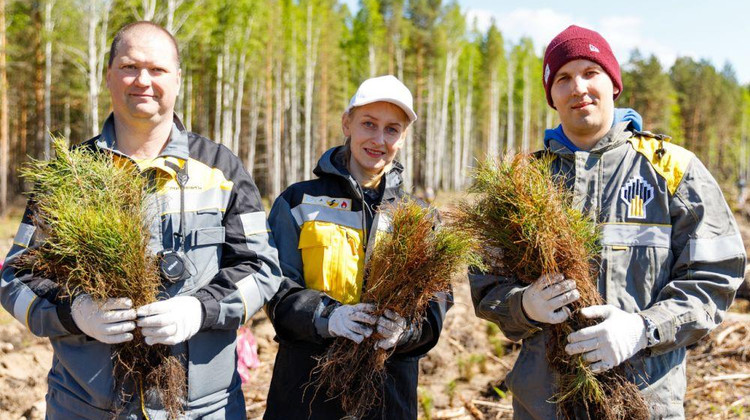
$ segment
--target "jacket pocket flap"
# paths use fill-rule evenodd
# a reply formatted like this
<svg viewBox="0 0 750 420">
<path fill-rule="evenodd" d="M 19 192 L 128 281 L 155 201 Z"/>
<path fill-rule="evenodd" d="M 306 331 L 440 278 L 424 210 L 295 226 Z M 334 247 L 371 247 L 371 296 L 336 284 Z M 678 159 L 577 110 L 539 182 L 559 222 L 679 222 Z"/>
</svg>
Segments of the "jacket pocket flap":
<svg viewBox="0 0 750 420">
<path fill-rule="evenodd" d="M 330 226 L 327 226 L 316 223 L 305 223 L 300 233 L 300 237 L 298 247 L 299 249 L 330 246 L 332 238 L 333 230 Z"/>
<path fill-rule="evenodd" d="M 211 227 L 209 228 L 202 228 L 193 230 L 190 235 L 191 237 L 189 243 L 194 247 L 220 244 L 225 241 L 225 227 Z"/>
</svg>

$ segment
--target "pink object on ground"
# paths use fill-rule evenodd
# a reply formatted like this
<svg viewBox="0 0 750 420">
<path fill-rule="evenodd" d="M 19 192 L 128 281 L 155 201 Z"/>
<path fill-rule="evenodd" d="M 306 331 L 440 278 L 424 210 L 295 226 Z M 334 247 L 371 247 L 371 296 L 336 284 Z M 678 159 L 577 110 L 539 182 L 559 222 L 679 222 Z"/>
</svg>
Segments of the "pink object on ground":
<svg viewBox="0 0 750 420">
<path fill-rule="evenodd" d="M 260 361 L 258 357 L 258 348 L 256 339 L 248 327 L 242 327 L 238 330 L 237 345 L 238 367 L 237 368 L 242 380 L 242 383 L 248 383 L 250 379 L 250 370 L 260 367 Z"/>
</svg>

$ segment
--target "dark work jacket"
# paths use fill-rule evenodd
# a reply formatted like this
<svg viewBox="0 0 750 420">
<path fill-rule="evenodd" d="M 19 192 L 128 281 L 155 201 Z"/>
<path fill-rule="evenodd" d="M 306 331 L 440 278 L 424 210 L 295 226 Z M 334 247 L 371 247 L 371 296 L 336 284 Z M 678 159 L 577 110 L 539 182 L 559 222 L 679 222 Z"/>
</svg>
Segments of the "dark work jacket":
<svg viewBox="0 0 750 420">
<path fill-rule="evenodd" d="M 322 355 L 333 342 L 327 331 L 327 315 L 336 305 L 358 303 L 362 291 L 364 262 L 370 251 L 377 231 L 386 229 L 386 221 L 366 206 L 362 190 L 345 168 L 343 147 L 337 147 L 327 151 L 321 158 L 314 172 L 318 179 L 293 184 L 278 197 L 271 210 L 269 220 L 279 253 L 282 270 L 286 278 L 279 290 L 265 308 L 276 330 L 279 347 L 267 401 L 266 420 L 311 419 L 339 419 L 345 416 L 338 399 L 327 400 L 322 388 L 313 401 L 314 387 L 304 388 L 316 378 L 310 374 L 317 363 L 315 357 Z M 445 315 L 452 303 L 452 294 L 440 295 L 431 302 L 410 339 L 398 347 L 386 363 L 387 377 L 379 405 L 362 419 L 417 419 L 418 360 L 437 343 Z M 402 188 L 401 165 L 395 162 L 381 182 L 381 204 L 394 203 L 406 195 Z"/>
</svg>

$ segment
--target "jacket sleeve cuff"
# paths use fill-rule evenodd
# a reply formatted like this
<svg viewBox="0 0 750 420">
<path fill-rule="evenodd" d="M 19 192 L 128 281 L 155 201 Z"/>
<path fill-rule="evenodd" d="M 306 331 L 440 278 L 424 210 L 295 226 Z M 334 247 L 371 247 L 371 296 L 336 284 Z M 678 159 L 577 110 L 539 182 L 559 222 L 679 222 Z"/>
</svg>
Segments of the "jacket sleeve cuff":
<svg viewBox="0 0 750 420">
<path fill-rule="evenodd" d="M 328 299 L 322 299 L 314 314 L 314 319 L 313 321 L 317 334 L 324 339 L 333 337 L 329 332 L 328 325 L 329 317 L 333 310 L 342 305 L 339 302 Z"/>
<path fill-rule="evenodd" d="M 648 348 L 648 352 L 653 355 L 663 354 L 672 350 L 672 345 L 676 340 L 676 334 L 677 330 L 675 317 L 667 310 L 658 306 L 653 306 L 639 313 L 639 314 L 650 322 L 654 324 L 659 340 L 658 344 Z"/>
<path fill-rule="evenodd" d="M 194 296 L 200 301 L 202 310 L 202 322 L 199 330 L 203 331 L 211 328 L 217 324 L 220 310 L 220 306 L 218 300 L 209 293 L 204 291 L 200 291 Z"/>
<path fill-rule="evenodd" d="M 398 347 L 404 346 L 411 345 L 417 342 L 421 337 L 421 323 L 417 320 L 413 320 L 415 321 L 410 322 L 406 331 L 400 338 L 397 344 Z"/>
<path fill-rule="evenodd" d="M 527 316 L 523 308 L 522 300 L 524 291 L 527 289 L 525 288 L 515 290 L 508 300 L 511 314 L 514 324 L 528 331 L 524 336 L 524 338 L 528 337 L 542 330 L 539 323 L 527 317 Z"/>
<path fill-rule="evenodd" d="M 84 333 L 77 326 L 74 321 L 72 316 L 71 305 L 71 301 L 66 299 L 61 301 L 56 304 L 56 311 L 59 319 L 61 323 L 70 334 L 75 335 L 80 335 Z"/>
</svg>

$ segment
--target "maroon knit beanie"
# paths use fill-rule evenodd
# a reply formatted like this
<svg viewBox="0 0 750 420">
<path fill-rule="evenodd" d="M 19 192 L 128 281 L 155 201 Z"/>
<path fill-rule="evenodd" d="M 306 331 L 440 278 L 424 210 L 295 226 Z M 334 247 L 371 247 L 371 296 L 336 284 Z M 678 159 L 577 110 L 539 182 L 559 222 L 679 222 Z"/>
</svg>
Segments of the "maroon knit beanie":
<svg viewBox="0 0 750 420">
<path fill-rule="evenodd" d="M 555 37 L 549 44 L 546 49 L 543 64 L 544 71 L 543 78 L 543 83 L 546 93 L 548 104 L 554 108 L 550 91 L 556 72 L 563 66 L 569 62 L 578 59 L 587 59 L 600 65 L 609 76 L 613 84 L 619 91 L 614 97 L 615 100 L 622 91 L 622 82 L 619 64 L 606 40 L 597 32 L 577 26 L 571 25 Z"/>
</svg>

